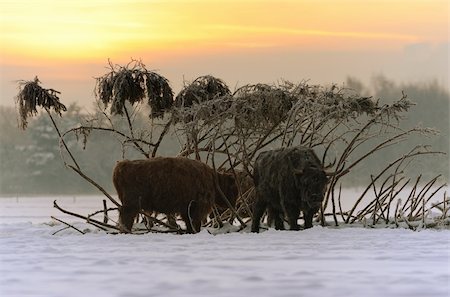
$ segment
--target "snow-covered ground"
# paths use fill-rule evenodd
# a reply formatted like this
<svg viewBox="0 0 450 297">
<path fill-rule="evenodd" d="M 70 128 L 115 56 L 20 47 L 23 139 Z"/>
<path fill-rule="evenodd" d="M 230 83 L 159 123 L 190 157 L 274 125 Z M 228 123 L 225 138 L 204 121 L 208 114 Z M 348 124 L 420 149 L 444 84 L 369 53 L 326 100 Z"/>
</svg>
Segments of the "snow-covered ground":
<svg viewBox="0 0 450 297">
<path fill-rule="evenodd" d="M 205 230 L 195 235 L 151 234 L 139 235 L 112 235 L 101 232 L 75 218 L 66 216 L 51 207 L 53 198 L 0 198 L 0 296 L 91 296 L 102 297 L 125 296 L 333 296 L 450 296 L 450 230 L 424 230 L 416 232 L 404 229 L 325 228 L 317 226 L 308 230 L 295 232 L 270 230 L 259 234 L 245 233 L 232 233 L 213 236 Z M 97 197 L 58 197 L 59 205 L 80 213 L 88 214 L 101 208 L 101 200 Z M 57 231 L 63 229 L 64 225 L 52 222 L 50 214 L 73 224 L 81 230 L 93 230 L 83 235 L 71 228 L 51 235 Z"/>
</svg>

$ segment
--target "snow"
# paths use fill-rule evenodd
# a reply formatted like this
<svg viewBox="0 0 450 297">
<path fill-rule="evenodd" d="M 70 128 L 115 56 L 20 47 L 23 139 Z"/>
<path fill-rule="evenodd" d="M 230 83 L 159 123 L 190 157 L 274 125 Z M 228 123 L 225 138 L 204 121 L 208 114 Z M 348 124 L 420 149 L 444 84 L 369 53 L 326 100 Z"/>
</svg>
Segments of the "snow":
<svg viewBox="0 0 450 297">
<path fill-rule="evenodd" d="M 449 296 L 450 268 L 450 230 L 429 230 L 413 231 L 406 229 L 370 228 L 326 228 L 318 226 L 304 231 L 278 231 L 271 229 L 260 234 L 246 233 L 235 233 L 212 235 L 206 230 L 194 235 L 181 235 L 154 233 L 142 235 L 121 234 L 117 235 L 107 234 L 75 218 L 66 216 L 51 207 L 54 198 L 44 197 L 29 198 L 0 198 L 0 296 L 94 296 L 99 297 L 128 296 L 297 296 L 436 296 Z M 101 209 L 101 201 L 96 197 L 57 197 L 60 206 L 85 214 Z M 51 235 L 65 227 L 61 224 L 50 220 L 50 214 L 72 223 L 79 229 L 90 232 L 83 235 L 72 229 L 66 229 Z"/>
</svg>

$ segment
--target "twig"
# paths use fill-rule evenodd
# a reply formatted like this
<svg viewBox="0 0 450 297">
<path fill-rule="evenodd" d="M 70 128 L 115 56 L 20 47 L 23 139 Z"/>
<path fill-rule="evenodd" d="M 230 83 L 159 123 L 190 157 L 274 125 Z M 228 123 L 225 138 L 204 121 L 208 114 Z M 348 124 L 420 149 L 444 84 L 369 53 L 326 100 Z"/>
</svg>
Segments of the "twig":
<svg viewBox="0 0 450 297">
<path fill-rule="evenodd" d="M 336 210 L 335 199 L 334 190 L 332 193 L 332 199 L 331 197 L 332 203 L 332 209 L 333 217 L 335 224 L 336 227 L 339 226 L 336 214 Z"/>
<path fill-rule="evenodd" d="M 108 213 L 107 204 L 105 199 L 103 199 L 104 216 L 104 220 L 103 223 L 107 224 L 108 222 Z"/>
<path fill-rule="evenodd" d="M 72 225 L 65 222 L 61 220 L 56 218 L 56 217 L 51 216 L 51 218 L 68 226 L 66 227 L 68 228 L 72 228 L 80 233 L 84 235 L 85 233 Z M 67 228 L 65 228 L 60 230 L 59 230 L 53 233 L 52 235 L 54 235 L 59 232 L 65 229 Z"/>
<path fill-rule="evenodd" d="M 55 208 L 66 214 L 80 218 L 85 220 L 86 222 L 91 224 L 105 231 L 107 231 L 106 227 L 107 228 L 112 228 L 110 229 L 121 230 L 116 226 L 115 226 L 98 221 L 91 218 L 86 217 L 69 211 L 63 209 L 56 203 L 56 199 L 53 204 Z"/>
<path fill-rule="evenodd" d="M 172 124 L 172 120 L 169 120 L 164 127 L 164 128 L 159 137 L 157 141 L 154 145 L 153 151 L 152 152 L 151 157 L 155 157 L 158 149 L 164 137 L 167 133 Z M 152 119 L 153 121 L 153 118 Z"/>
<path fill-rule="evenodd" d="M 75 165 L 77 169 L 81 169 L 80 168 L 74 157 L 69 149 L 60 132 L 58 127 L 51 114 L 48 108 L 45 108 L 46 111 L 59 137 L 59 141 L 61 142 L 72 160 Z"/>
<path fill-rule="evenodd" d="M 398 199 L 397 201 L 394 217 L 395 224 L 397 228 L 399 227 L 398 220 L 399 212 L 398 214 L 399 207 L 401 203 L 401 199 Z"/>
<path fill-rule="evenodd" d="M 385 167 L 373 180 L 366 188 L 357 200 L 353 206 L 349 213 L 349 217 L 347 218 L 346 223 L 353 223 L 356 220 L 354 219 L 350 222 L 350 218 L 352 217 L 354 212 L 359 204 L 365 196 L 365 195 L 369 190 L 372 186 L 372 183 L 376 181 L 385 173 L 391 168 L 395 165 L 405 160 L 405 159 L 414 157 L 419 155 L 432 154 L 435 152 L 414 152 L 412 149 L 408 154 L 401 157 L 392 162 Z M 412 194 L 414 190 L 417 186 L 418 181 L 416 181 L 416 184 L 411 192 Z M 405 203 L 403 207 L 402 211 L 405 211 L 404 207 L 405 208 L 407 203 Z"/>
<path fill-rule="evenodd" d="M 135 139 L 133 128 L 133 127 L 129 113 L 127 108 L 124 104 L 123 109 L 125 112 L 126 117 L 130 133 L 132 139 Z M 135 146 L 138 150 L 140 152 L 147 158 L 149 158 L 149 153 L 144 151 L 144 150 L 139 144 L 137 141 L 132 141 Z"/>
<path fill-rule="evenodd" d="M 240 223 L 242 228 L 243 228 L 247 227 L 245 223 L 236 211 L 234 207 L 229 201 L 225 195 L 222 191 L 219 184 L 216 170 L 215 166 L 214 157 L 213 155 L 212 161 L 214 173 L 214 177 L 215 185 L 218 191 L 222 198 L 226 203 L 228 207 L 232 212 L 235 217 L 237 218 Z M 230 153 L 227 154 L 230 164 L 232 164 L 230 157 Z M 236 174 L 234 171 L 234 176 L 237 184 L 237 182 L 238 182 L 236 178 Z M 213 147 L 213 154 L 214 156 L 215 149 L 214 144 Z M 228 147 L 227 145 L 226 148 L 227 152 L 229 152 Z M 222 137 L 223 139 L 223 134 Z"/>
</svg>

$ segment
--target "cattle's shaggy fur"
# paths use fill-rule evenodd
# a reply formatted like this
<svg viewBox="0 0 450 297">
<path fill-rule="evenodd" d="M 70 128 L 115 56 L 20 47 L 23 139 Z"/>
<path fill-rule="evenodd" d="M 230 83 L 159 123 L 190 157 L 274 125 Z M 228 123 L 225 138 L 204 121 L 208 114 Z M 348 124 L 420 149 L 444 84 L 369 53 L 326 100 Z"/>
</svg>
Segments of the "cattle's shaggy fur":
<svg viewBox="0 0 450 297">
<path fill-rule="evenodd" d="M 200 231 L 201 223 L 211 211 L 214 204 L 222 205 L 226 204 L 215 185 L 214 176 L 214 170 L 202 162 L 185 158 L 158 157 L 150 159 L 131 161 L 127 160 L 118 162 L 113 170 L 113 182 L 122 205 L 119 211 L 119 222 L 123 232 L 130 232 L 136 215 L 141 211 L 149 212 L 153 211 L 168 214 L 179 214 L 186 224 L 187 230 L 190 234 Z M 232 205 L 235 203 L 238 193 L 236 184 L 233 175 L 224 173 L 217 173 L 218 183 L 221 189 Z"/>
<path fill-rule="evenodd" d="M 312 149 L 301 147 L 292 147 L 263 152 L 257 157 L 254 167 L 254 180 L 256 192 L 256 201 L 254 205 L 252 223 L 252 232 L 259 232 L 260 220 L 267 208 L 269 216 L 275 221 L 275 229 L 284 229 L 284 217 L 287 216 L 291 230 L 299 230 L 298 219 L 301 210 L 303 212 L 305 223 L 305 228 L 311 228 L 313 215 L 320 209 L 325 192 L 328 179 L 320 161 Z"/>
</svg>

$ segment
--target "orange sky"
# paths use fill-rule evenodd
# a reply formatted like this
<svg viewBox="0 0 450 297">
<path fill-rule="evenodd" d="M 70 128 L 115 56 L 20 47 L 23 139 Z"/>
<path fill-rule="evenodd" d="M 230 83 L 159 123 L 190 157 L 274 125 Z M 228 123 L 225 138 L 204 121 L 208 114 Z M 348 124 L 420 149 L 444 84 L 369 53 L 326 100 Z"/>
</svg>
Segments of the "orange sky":
<svg viewBox="0 0 450 297">
<path fill-rule="evenodd" d="M 238 77 L 243 84 L 258 78 L 274 81 L 281 75 L 294 73 L 294 67 L 300 68 L 306 65 L 310 72 L 298 73 L 305 78 L 320 77 L 322 70 L 313 66 L 312 62 L 321 63 L 325 58 L 335 67 L 343 68 L 343 57 L 348 57 L 348 63 L 352 64 L 351 56 L 359 57 L 360 61 L 380 59 L 380 63 L 393 63 L 403 55 L 419 55 L 421 59 L 430 58 L 436 52 L 448 51 L 449 33 L 449 2 L 441 0 L 332 0 L 263 1 L 247 0 L 232 1 L 228 0 L 151 0 L 147 1 L 107 0 L 70 1 L 54 0 L 0 0 L 0 64 L 2 105 L 10 93 L 4 88 L 11 88 L 11 81 L 15 79 L 31 79 L 36 74 L 40 76 L 42 81 L 58 82 L 58 77 L 79 80 L 101 75 L 108 57 L 117 63 L 125 63 L 132 58 L 141 58 L 150 68 L 157 67 L 164 76 L 166 70 L 170 80 L 181 82 L 184 76 L 192 79 L 202 70 L 226 77 L 230 85 L 236 84 L 229 68 L 233 65 L 233 71 L 246 74 Z M 380 67 L 376 63 L 365 66 L 366 76 L 371 72 L 393 72 L 392 76 L 398 76 L 403 65 Z M 421 67 L 430 63 L 447 64 L 444 69 L 437 69 L 436 77 L 441 80 L 448 78 L 448 54 L 446 61 L 424 62 Z M 362 75 L 354 64 L 346 71 L 329 77 L 333 79 L 344 80 L 347 75 Z M 273 68 L 278 76 L 261 75 L 258 61 L 268 63 L 264 69 L 268 72 Z M 433 67 L 425 71 L 432 77 Z M 207 61 L 212 67 L 208 68 L 203 65 Z M 255 67 L 254 72 L 249 71 L 249 67 Z M 287 65 L 284 73 L 281 65 Z"/>
</svg>

